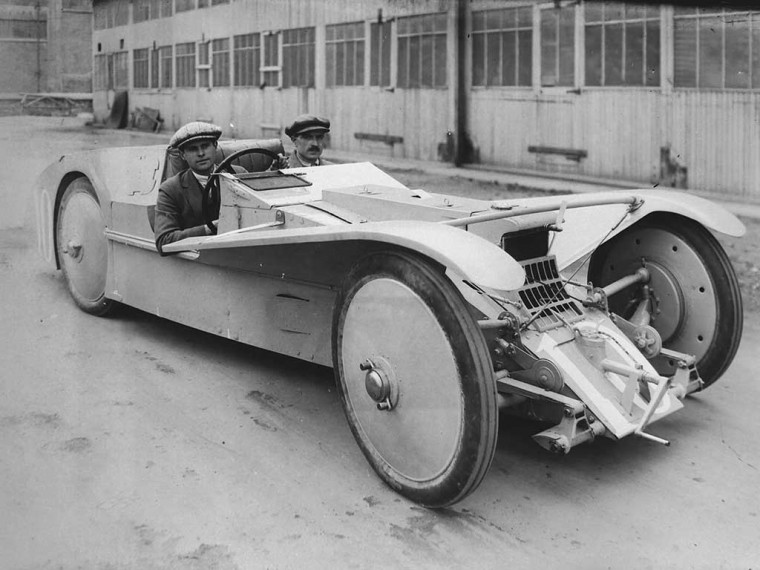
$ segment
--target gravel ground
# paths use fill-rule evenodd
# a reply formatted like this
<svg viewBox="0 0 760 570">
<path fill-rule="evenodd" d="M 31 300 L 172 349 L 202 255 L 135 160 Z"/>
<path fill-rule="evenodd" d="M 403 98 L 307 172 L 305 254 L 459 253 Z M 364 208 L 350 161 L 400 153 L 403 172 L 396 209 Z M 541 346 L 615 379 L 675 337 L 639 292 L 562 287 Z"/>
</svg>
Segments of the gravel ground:
<svg viewBox="0 0 760 570">
<path fill-rule="evenodd" d="M 747 231 L 742 238 L 734 238 L 720 234 L 716 235 L 728 254 L 738 276 L 744 303 L 745 313 L 760 313 L 760 220 L 741 217 Z M 439 193 L 467 196 L 485 200 L 544 195 L 541 191 L 514 185 L 505 185 L 472 180 L 456 176 L 441 176 L 431 175 L 421 170 L 391 170 L 392 175 L 409 187 L 429 189 Z"/>
</svg>

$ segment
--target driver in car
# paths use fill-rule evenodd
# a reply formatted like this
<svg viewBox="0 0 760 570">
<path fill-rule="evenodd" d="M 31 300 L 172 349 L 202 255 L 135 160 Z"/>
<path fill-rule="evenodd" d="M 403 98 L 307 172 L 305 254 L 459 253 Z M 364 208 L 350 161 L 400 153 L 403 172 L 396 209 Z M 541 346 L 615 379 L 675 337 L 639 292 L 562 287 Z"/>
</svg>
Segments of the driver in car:
<svg viewBox="0 0 760 570">
<path fill-rule="evenodd" d="M 195 121 L 182 126 L 170 139 L 170 152 L 174 149 L 187 164 L 188 168 L 165 180 L 160 187 L 156 204 L 154 230 L 157 249 L 161 255 L 165 255 L 162 249 L 164 245 L 190 237 L 210 235 L 215 233 L 206 225 L 202 211 L 203 189 L 215 167 L 216 149 L 223 129 L 213 124 Z M 214 218 L 218 218 L 218 204 L 217 211 L 212 213 Z"/>
</svg>

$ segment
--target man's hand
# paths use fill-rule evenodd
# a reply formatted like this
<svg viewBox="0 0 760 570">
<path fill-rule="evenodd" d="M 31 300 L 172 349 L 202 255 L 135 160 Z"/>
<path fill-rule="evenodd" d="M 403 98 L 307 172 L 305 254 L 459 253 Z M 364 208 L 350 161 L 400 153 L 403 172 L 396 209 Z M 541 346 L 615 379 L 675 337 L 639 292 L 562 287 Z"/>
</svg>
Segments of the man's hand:
<svg viewBox="0 0 760 570">
<path fill-rule="evenodd" d="M 278 154 L 277 159 L 273 161 L 269 169 L 269 170 L 273 171 L 278 170 L 289 168 L 289 161 L 287 156 L 283 154 Z"/>
<path fill-rule="evenodd" d="M 217 233 L 218 223 L 218 218 L 217 220 L 213 220 L 212 223 L 215 229 L 212 233 L 212 230 L 207 226 L 205 227 L 206 231 L 206 235 L 214 235 Z"/>
</svg>

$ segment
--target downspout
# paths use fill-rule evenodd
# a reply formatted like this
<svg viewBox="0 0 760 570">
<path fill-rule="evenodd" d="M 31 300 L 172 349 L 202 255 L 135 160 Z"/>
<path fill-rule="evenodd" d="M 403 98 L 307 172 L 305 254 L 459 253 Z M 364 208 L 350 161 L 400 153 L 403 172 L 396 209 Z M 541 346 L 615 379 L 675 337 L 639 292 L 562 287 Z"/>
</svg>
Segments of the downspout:
<svg viewBox="0 0 760 570">
<path fill-rule="evenodd" d="M 36 18 L 35 22 L 36 36 L 36 90 L 38 94 L 41 90 L 41 54 L 40 13 L 40 4 L 38 0 L 35 6 L 35 12 Z"/>
<path fill-rule="evenodd" d="M 467 133 L 467 71 L 466 60 L 468 0 L 457 0 L 455 24 L 455 69 L 454 86 L 455 140 L 454 165 L 458 167 L 471 161 L 472 155 L 472 146 Z"/>
</svg>

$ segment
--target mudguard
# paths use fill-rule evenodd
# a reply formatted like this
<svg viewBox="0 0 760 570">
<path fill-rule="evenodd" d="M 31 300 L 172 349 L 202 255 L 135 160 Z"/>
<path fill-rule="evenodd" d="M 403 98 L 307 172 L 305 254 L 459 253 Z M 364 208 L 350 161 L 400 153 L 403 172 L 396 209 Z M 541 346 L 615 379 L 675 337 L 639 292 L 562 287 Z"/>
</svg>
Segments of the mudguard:
<svg viewBox="0 0 760 570">
<path fill-rule="evenodd" d="M 550 250 L 557 258 L 558 267 L 562 270 L 594 251 L 601 244 L 654 212 L 668 212 L 680 215 L 694 220 L 711 230 L 731 236 L 740 237 L 745 233 L 744 224 L 734 215 L 715 203 L 684 192 L 655 189 L 645 189 L 628 192 L 612 191 L 562 197 L 563 201 L 570 207 L 574 201 L 587 200 L 590 196 L 602 198 L 630 196 L 640 198 L 641 204 L 633 210 L 626 204 L 616 204 L 584 207 L 575 209 L 568 207 L 565 213 L 561 232 L 555 234 Z M 540 200 L 559 200 L 555 196 L 551 198 L 538 198 Z"/>
<path fill-rule="evenodd" d="M 463 230 L 431 222 L 398 220 L 347 225 L 273 230 L 236 231 L 209 237 L 190 238 L 164 246 L 164 252 L 179 252 L 193 250 L 244 248 L 280 245 L 363 240 L 385 243 L 418 252 L 436 261 L 480 287 L 500 291 L 514 290 L 522 286 L 525 279 L 524 269 L 513 258 L 496 245 Z"/>
<path fill-rule="evenodd" d="M 55 212 L 65 183 L 79 176 L 86 176 L 92 184 L 105 217 L 106 225 L 111 226 L 111 202 L 128 200 L 133 203 L 146 205 L 155 203 L 156 193 L 160 182 L 166 150 L 163 146 L 147 146 L 103 149 L 96 151 L 87 151 L 61 156 L 59 160 L 45 169 L 36 180 L 34 188 L 35 220 L 39 252 L 45 261 L 54 262 L 54 222 Z"/>
</svg>

